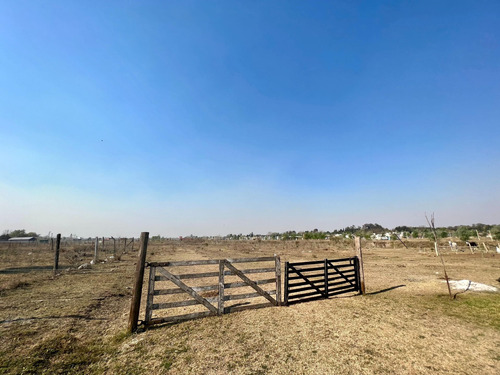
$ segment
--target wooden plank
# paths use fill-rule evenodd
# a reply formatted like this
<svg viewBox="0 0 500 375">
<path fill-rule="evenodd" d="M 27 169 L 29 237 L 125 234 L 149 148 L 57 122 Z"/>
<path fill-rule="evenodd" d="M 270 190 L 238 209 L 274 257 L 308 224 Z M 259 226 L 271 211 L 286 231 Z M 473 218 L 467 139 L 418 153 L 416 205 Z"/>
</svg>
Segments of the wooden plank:
<svg viewBox="0 0 500 375">
<path fill-rule="evenodd" d="M 276 277 L 276 291 L 277 291 L 276 295 L 276 299 L 278 303 L 278 305 L 282 305 L 281 286 L 281 262 L 280 257 L 275 255 L 275 259 Z"/>
<path fill-rule="evenodd" d="M 305 265 L 310 265 L 321 264 L 324 262 L 322 261 L 308 261 L 304 262 L 296 262 L 290 263 L 289 261 L 289 266 L 291 267 L 295 267 Z"/>
<path fill-rule="evenodd" d="M 261 308 L 272 307 L 276 305 L 274 303 L 266 302 L 267 303 L 257 304 L 251 304 L 243 306 L 231 306 L 225 307 L 225 313 L 235 312 L 247 310 L 252 309 L 257 309 Z"/>
<path fill-rule="evenodd" d="M 296 293 L 304 291 L 314 290 L 308 285 L 306 286 L 302 286 L 304 287 L 294 289 L 290 289 L 290 293 Z M 307 284 L 306 282 L 305 284 Z"/>
<path fill-rule="evenodd" d="M 308 279 L 309 278 L 305 276 L 300 272 L 296 270 L 294 271 L 300 275 L 298 276 L 302 276 L 304 280 L 308 282 L 311 286 L 313 288 L 317 290 L 318 292 L 322 293 L 324 292 L 320 290 L 319 287 L 318 287 Z M 293 265 L 292 267 L 291 265 L 290 268 L 294 269 Z"/>
<path fill-rule="evenodd" d="M 181 294 L 186 292 L 179 288 L 174 288 L 172 289 L 162 289 L 156 290 L 154 291 L 154 295 L 162 295 Z M 201 292 L 208 291 L 218 290 L 218 285 L 209 285 L 211 286 L 192 287 L 193 290 L 197 292 Z"/>
<path fill-rule="evenodd" d="M 171 289 L 154 289 L 154 295 L 162 295 L 181 294 L 186 292 L 179 288 L 173 288 Z M 194 291 L 198 292 L 211 291 L 218 290 L 219 286 L 217 285 L 211 285 L 207 286 L 191 287 Z M 231 283 L 225 283 L 224 286 L 225 289 L 242 287 L 249 287 L 245 282 L 233 282 Z M 253 281 L 258 285 L 268 284 L 271 283 L 275 283 L 277 279 L 273 278 L 271 279 L 267 279 L 257 280 Z M 163 281 L 168 280 L 165 278 L 163 278 Z"/>
<path fill-rule="evenodd" d="M 218 271 L 216 272 L 195 273 L 193 274 L 178 274 L 174 275 L 177 279 L 181 280 L 182 279 L 192 279 L 201 278 L 212 277 L 216 277 L 220 276 Z M 156 276 L 156 281 L 168 281 L 169 279 L 165 277 L 160 276 Z"/>
<path fill-rule="evenodd" d="M 148 325 L 160 324 L 165 323 L 175 323 L 193 319 L 211 316 L 217 315 L 215 314 L 209 311 L 204 311 L 206 312 L 200 312 L 188 314 L 169 317 L 151 319 Z"/>
<path fill-rule="evenodd" d="M 173 302 L 161 303 L 157 303 L 152 305 L 152 309 L 154 310 L 165 309 L 189 306 L 200 304 L 201 303 L 196 300 L 186 300 L 182 301 Z M 217 302 L 219 298 L 217 297 L 213 297 L 205 299 L 209 302 Z"/>
<path fill-rule="evenodd" d="M 274 261 L 276 259 L 273 257 L 258 257 L 254 258 L 245 258 L 229 259 L 225 259 L 227 262 L 234 263 L 256 262 Z"/>
<path fill-rule="evenodd" d="M 343 272 L 339 270 L 337 266 L 333 266 L 332 264 L 332 266 L 337 272 L 339 274 L 347 281 L 353 286 L 355 285 L 342 273 Z"/>
<path fill-rule="evenodd" d="M 258 286 L 255 282 L 251 280 L 241 271 L 237 269 L 230 263 L 226 262 L 225 264 L 227 268 L 229 268 L 234 274 L 238 276 L 250 286 L 254 289 L 265 298 L 269 300 L 273 304 L 277 305 L 277 301 L 274 299 L 266 292 Z"/>
<path fill-rule="evenodd" d="M 176 277 L 162 267 L 158 267 L 158 271 L 164 276 L 193 297 L 196 300 L 202 304 L 209 309 L 212 313 L 217 314 L 219 309 L 216 308 L 191 288 L 182 282 Z"/>
<path fill-rule="evenodd" d="M 261 296 L 258 292 L 254 292 L 254 293 L 241 294 L 233 295 L 227 295 L 223 298 L 225 298 L 225 301 L 234 300 L 245 299 L 249 299 L 257 297 L 261 297 Z M 265 292 L 271 295 L 276 295 L 276 290 L 272 290 L 271 291 L 267 291 Z"/>
<path fill-rule="evenodd" d="M 219 272 L 218 293 L 218 315 L 223 315 L 224 311 L 224 280 L 225 260 L 220 260 L 219 263 Z"/>
<path fill-rule="evenodd" d="M 219 260 L 195 260 L 193 261 L 185 261 L 163 262 L 151 262 L 150 265 L 152 265 L 156 267 L 176 267 L 183 266 L 204 265 L 214 265 L 219 263 Z"/>
<path fill-rule="evenodd" d="M 183 274 L 176 275 L 174 276 L 180 280 L 187 279 L 191 279 L 211 277 L 218 277 L 220 272 L 207 272 L 205 273 Z M 240 270 L 244 274 L 266 273 L 275 272 L 275 268 L 259 268 L 257 269 L 250 269 Z M 168 278 L 160 276 L 156 276 L 156 281 L 168 281 Z M 233 271 L 224 271 L 224 275 L 233 275 Z"/>
<path fill-rule="evenodd" d="M 329 264 L 328 266 L 329 270 L 331 270 L 335 268 L 341 269 L 348 268 L 352 268 L 355 266 L 352 264 L 338 264 L 340 265 L 334 264 Z"/>
<path fill-rule="evenodd" d="M 231 283 L 226 283 L 225 282 L 224 287 L 228 289 L 229 288 L 248 287 L 248 285 L 244 282 L 233 282 Z M 255 280 L 254 281 L 257 285 L 261 285 L 266 284 L 273 283 L 277 282 L 275 277 L 271 279 L 267 279 Z"/>
<path fill-rule="evenodd" d="M 309 280 L 309 283 L 308 281 L 296 282 L 293 283 L 289 282 L 289 284 L 288 288 L 291 290 L 296 287 L 304 286 L 305 285 L 309 285 L 312 283 L 318 286 L 318 287 L 323 285 L 324 283 L 324 279 L 320 279 L 316 280 Z"/>
<path fill-rule="evenodd" d="M 321 266 L 309 268 L 299 267 L 294 267 L 294 269 L 303 272 L 321 271 L 325 270 L 324 269 L 324 265 L 321 265 Z"/>
<path fill-rule="evenodd" d="M 138 256 L 135 273 L 135 278 L 132 296 L 131 306 L 129 315 L 129 319 L 128 332 L 131 333 L 137 331 L 139 313 L 143 282 L 145 264 L 147 249 L 149 234 L 149 232 L 142 232 L 141 235 L 140 250 Z"/>
<path fill-rule="evenodd" d="M 147 297 L 146 306 L 145 319 L 145 323 L 148 324 L 152 317 L 153 304 L 154 296 L 154 288 L 156 267 L 150 267 L 149 278 Z"/>
<path fill-rule="evenodd" d="M 352 261 L 354 257 L 350 257 L 350 258 L 331 259 L 328 259 L 329 263 L 333 263 L 348 262 Z"/>
<path fill-rule="evenodd" d="M 331 274 L 329 275 L 334 275 L 334 277 L 331 276 L 327 279 L 330 281 L 334 281 L 340 279 L 345 279 L 345 277 L 352 279 L 356 277 L 356 273 L 354 272 L 350 272 L 348 273 L 344 273 L 344 276 L 340 276 L 337 274 Z"/>
<path fill-rule="evenodd" d="M 158 267 L 177 267 L 182 266 L 205 265 L 212 265 L 219 264 L 220 260 L 196 260 L 192 261 L 184 261 L 162 262 L 153 262 L 149 264 Z M 255 258 L 248 258 L 228 259 L 225 260 L 233 263 L 244 263 L 274 261 L 274 257 L 257 257 Z"/>
<path fill-rule="evenodd" d="M 249 274 L 262 273 L 266 273 L 275 272 L 275 267 L 270 267 L 272 268 L 263 268 L 249 269 L 245 269 L 239 270 L 237 271 L 243 274 Z M 230 271 L 225 271 L 225 275 L 230 275 L 234 274 L 232 270 L 228 270 Z"/>
<path fill-rule="evenodd" d="M 319 277 L 322 278 L 324 277 L 324 273 L 323 272 L 311 275 L 307 275 L 303 274 L 299 271 L 295 271 L 292 273 L 290 270 L 290 274 L 297 274 L 299 276 L 289 276 L 289 281 L 298 280 L 298 279 L 302 279 L 305 277 L 310 278 L 308 279 L 317 278 Z"/>
</svg>

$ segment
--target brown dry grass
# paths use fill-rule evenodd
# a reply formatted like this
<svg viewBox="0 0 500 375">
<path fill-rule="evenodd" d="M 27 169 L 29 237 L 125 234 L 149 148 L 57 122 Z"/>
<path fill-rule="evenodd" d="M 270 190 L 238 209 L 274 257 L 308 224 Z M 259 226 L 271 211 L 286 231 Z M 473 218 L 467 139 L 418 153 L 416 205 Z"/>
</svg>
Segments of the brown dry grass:
<svg viewBox="0 0 500 375">
<path fill-rule="evenodd" d="M 409 250 L 397 247 L 379 248 L 366 243 L 364 252 L 367 295 L 335 298 L 282 307 L 253 310 L 158 327 L 129 337 L 125 332 L 127 322 L 135 254 L 124 254 L 120 261 L 99 264 L 88 270 L 66 270 L 69 266 L 91 260 L 84 249 L 65 249 L 72 257 L 62 258 L 64 272 L 54 278 L 50 269 L 53 254 L 45 247 L 0 248 L 0 373 L 12 374 L 25 373 L 86 373 L 131 374 L 138 373 L 201 374 L 373 374 L 378 373 L 431 374 L 497 374 L 500 370 L 500 294 L 467 292 L 454 301 L 448 299 L 440 262 L 433 254 L 431 242 L 416 241 Z M 283 260 L 309 260 L 353 256 L 350 241 L 248 242 L 195 242 L 150 243 L 148 261 L 234 258 L 238 257 L 280 255 Z M 500 256 L 495 254 L 446 253 L 445 258 L 449 276 L 454 279 L 467 279 L 499 287 Z"/>
</svg>

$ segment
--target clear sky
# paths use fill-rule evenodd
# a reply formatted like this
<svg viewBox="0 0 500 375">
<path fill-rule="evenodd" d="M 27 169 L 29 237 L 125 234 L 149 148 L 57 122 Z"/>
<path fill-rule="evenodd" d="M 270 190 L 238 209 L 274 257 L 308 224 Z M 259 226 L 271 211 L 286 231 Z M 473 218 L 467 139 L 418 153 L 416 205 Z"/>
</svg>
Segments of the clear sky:
<svg viewBox="0 0 500 375">
<path fill-rule="evenodd" d="M 436 226 L 500 222 L 500 1 L 40 1 L 0 0 L 0 230 L 21 228 L 43 234 L 137 236 L 142 230 L 167 236 L 204 235 L 315 229 L 325 230 L 376 222 L 388 227 L 425 224 L 424 213 L 435 212 Z"/>
</svg>

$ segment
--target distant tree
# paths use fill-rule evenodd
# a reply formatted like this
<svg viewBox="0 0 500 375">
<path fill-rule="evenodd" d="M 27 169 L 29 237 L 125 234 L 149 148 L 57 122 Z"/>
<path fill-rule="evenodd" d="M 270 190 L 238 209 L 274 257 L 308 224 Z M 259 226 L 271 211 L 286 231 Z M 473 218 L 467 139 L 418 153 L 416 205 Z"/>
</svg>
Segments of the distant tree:
<svg viewBox="0 0 500 375">
<path fill-rule="evenodd" d="M 439 237 L 441 238 L 445 238 L 449 236 L 448 235 L 447 231 L 443 230 L 439 233 Z"/>
<path fill-rule="evenodd" d="M 471 232 L 466 226 L 462 226 L 457 229 L 456 234 L 459 238 L 460 240 L 464 241 L 468 241 L 470 236 L 471 236 Z"/>
<path fill-rule="evenodd" d="M 415 239 L 419 237 L 419 235 L 418 231 L 414 230 L 411 234 L 412 238 L 416 238 Z"/>
<path fill-rule="evenodd" d="M 494 226 L 491 228 L 491 232 L 493 239 L 498 240 L 500 240 L 500 225 L 496 225 L 498 226 Z"/>
<path fill-rule="evenodd" d="M 39 237 L 39 234 L 38 234 L 34 232 L 28 232 L 28 233 L 23 229 L 17 229 L 19 230 L 14 230 L 10 232 L 6 233 L 4 231 L 4 234 L 8 234 L 9 238 L 18 237 Z"/>
</svg>

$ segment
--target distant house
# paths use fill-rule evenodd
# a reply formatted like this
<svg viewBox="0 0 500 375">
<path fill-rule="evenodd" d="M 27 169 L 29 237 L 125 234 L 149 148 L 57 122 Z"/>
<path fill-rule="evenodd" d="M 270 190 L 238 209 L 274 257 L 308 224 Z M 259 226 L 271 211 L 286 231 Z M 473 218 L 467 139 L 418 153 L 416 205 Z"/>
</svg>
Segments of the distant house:
<svg viewBox="0 0 500 375">
<path fill-rule="evenodd" d="M 36 238 L 34 237 L 13 237 L 8 240 L 10 242 L 35 242 L 36 240 Z"/>
</svg>

